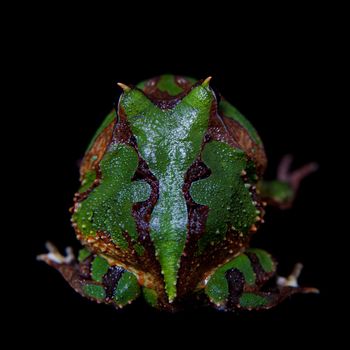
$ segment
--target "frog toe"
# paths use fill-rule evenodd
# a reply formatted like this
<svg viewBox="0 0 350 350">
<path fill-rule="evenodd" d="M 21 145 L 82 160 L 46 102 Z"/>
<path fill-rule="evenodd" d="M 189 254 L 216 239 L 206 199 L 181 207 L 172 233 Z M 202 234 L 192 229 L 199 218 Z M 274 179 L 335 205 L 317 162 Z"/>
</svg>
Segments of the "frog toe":
<svg viewBox="0 0 350 350">
<path fill-rule="evenodd" d="M 285 155 L 282 159 L 278 167 L 276 180 L 268 181 L 262 180 L 258 185 L 261 196 L 268 204 L 276 206 L 282 209 L 287 209 L 291 207 L 298 192 L 302 180 L 315 172 L 318 168 L 318 164 L 314 162 L 311 162 L 295 170 L 291 170 L 293 158 L 291 155 Z"/>
<path fill-rule="evenodd" d="M 57 247 L 50 242 L 46 242 L 45 246 L 48 252 L 48 253 L 38 255 L 37 258 L 38 261 L 43 261 L 52 266 L 54 265 L 61 264 L 70 264 L 75 261 L 75 256 L 71 247 L 67 247 L 65 250 L 65 255 L 62 255 L 57 248 Z"/>
<path fill-rule="evenodd" d="M 318 294 L 319 292 L 320 291 L 316 288 L 310 287 L 300 287 L 298 281 L 298 279 L 302 271 L 303 267 L 304 266 L 300 263 L 296 263 L 292 271 L 288 277 L 277 276 L 276 285 L 281 289 L 290 287 L 293 288 L 299 292 L 304 293 L 313 293 Z"/>
</svg>

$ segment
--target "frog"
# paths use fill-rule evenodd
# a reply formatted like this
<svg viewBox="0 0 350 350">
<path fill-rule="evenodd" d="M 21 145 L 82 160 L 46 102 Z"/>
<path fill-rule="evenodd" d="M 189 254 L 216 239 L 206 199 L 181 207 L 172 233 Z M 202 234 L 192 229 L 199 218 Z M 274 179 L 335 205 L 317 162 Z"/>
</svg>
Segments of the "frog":
<svg viewBox="0 0 350 350">
<path fill-rule="evenodd" d="M 80 166 L 80 187 L 74 196 L 71 220 L 77 238 L 83 246 L 76 258 L 70 246 L 63 255 L 51 242 L 46 244 L 48 252 L 39 255 L 38 259 L 55 268 L 75 291 L 94 302 L 112 305 L 119 310 L 142 296 L 151 307 L 170 312 L 181 310 L 192 305 L 202 305 L 233 313 L 239 310 L 262 310 L 272 308 L 296 293 L 318 293 L 316 288 L 299 286 L 298 281 L 302 266 L 299 262 L 288 277 L 277 276 L 277 261 L 265 250 L 250 246 L 250 241 L 264 222 L 266 207 L 275 205 L 283 210 L 292 206 L 302 180 L 317 169 L 317 163 L 309 163 L 291 172 L 292 159 L 290 155 L 283 158 L 278 168 L 276 180 L 266 181 L 263 176 L 268 163 L 261 138 L 251 123 L 211 85 L 211 77 L 199 80 L 184 76 L 165 74 L 132 85 L 118 84 L 122 92 L 115 101 L 114 108 L 107 116 L 92 138 Z"/>
</svg>

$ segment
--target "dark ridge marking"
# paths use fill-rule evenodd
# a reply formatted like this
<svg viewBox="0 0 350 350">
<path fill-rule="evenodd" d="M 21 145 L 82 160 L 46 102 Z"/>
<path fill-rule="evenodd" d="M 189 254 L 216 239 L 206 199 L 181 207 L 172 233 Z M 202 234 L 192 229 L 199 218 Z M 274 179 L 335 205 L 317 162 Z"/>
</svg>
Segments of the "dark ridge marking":
<svg viewBox="0 0 350 350">
<path fill-rule="evenodd" d="M 181 92 L 177 95 L 173 96 L 166 91 L 162 91 L 158 89 L 157 84 L 160 77 L 158 77 L 148 81 L 147 85 L 145 86 L 144 90 L 139 89 L 143 94 L 157 106 L 162 109 L 171 109 L 175 107 L 187 94 L 189 90 Z"/>
<path fill-rule="evenodd" d="M 133 134 L 132 133 L 131 129 L 127 120 L 127 117 L 124 110 L 121 106 L 119 106 L 118 111 L 118 120 L 113 131 L 113 135 L 112 138 L 111 143 L 120 143 L 128 145 L 136 149 L 136 140 Z"/>
<path fill-rule="evenodd" d="M 245 253 L 248 257 L 250 261 L 254 272 L 256 276 L 256 280 L 255 284 L 258 286 L 262 285 L 262 284 L 268 280 L 271 274 L 272 273 L 268 274 L 268 273 L 264 271 L 256 254 L 251 252 L 246 252 L 248 253 Z"/>
<path fill-rule="evenodd" d="M 184 91 L 177 95 L 173 96 L 169 94 L 165 91 L 161 91 L 157 89 L 151 94 L 149 95 L 144 94 L 152 101 L 153 105 L 154 104 L 160 108 L 161 109 L 171 109 L 175 107 L 188 93 L 188 91 Z"/>
<path fill-rule="evenodd" d="M 101 180 L 102 174 L 99 165 L 98 166 L 95 171 L 96 171 L 96 178 L 90 187 L 85 192 L 79 193 L 80 192 L 75 193 L 74 198 L 74 203 L 76 202 L 80 202 L 86 199 L 91 192 L 97 187 L 99 186 Z"/>
<path fill-rule="evenodd" d="M 88 257 L 83 261 L 79 263 L 80 275 L 82 278 L 86 279 L 90 279 L 91 277 L 91 266 L 92 262 L 96 256 L 97 255 L 91 255 Z"/>
<path fill-rule="evenodd" d="M 128 245 L 129 254 L 134 257 L 135 261 L 135 264 L 138 266 L 142 266 L 141 262 L 140 261 L 139 257 L 136 252 L 134 248 L 134 246 L 135 240 L 129 235 L 127 231 L 123 231 L 122 234 Z"/>
<path fill-rule="evenodd" d="M 149 80 L 144 89 L 144 90 L 138 89 L 157 106 L 162 109 L 171 109 L 175 107 L 183 98 L 189 94 L 192 89 L 200 85 L 204 81 L 201 80 L 194 84 L 189 84 L 187 88 L 186 88 L 181 92 L 177 95 L 173 96 L 169 94 L 165 91 L 158 90 L 157 84 L 159 77 Z"/>
<path fill-rule="evenodd" d="M 229 134 L 230 139 L 236 144 L 238 145 L 237 147 L 245 151 L 249 157 L 249 158 L 253 160 L 256 166 L 257 172 L 260 175 L 262 175 L 266 167 L 267 161 L 264 149 L 262 145 L 258 145 L 251 137 L 246 129 L 238 122 L 224 115 L 222 117 L 218 112 L 218 115 L 225 127 Z M 251 151 L 255 148 L 255 152 Z"/>
<path fill-rule="evenodd" d="M 227 126 L 218 112 L 218 102 L 216 98 L 212 103 L 210 114 L 206 139 L 210 140 L 214 140 L 224 142 L 233 147 L 241 149 L 243 148 L 240 145 L 232 136 Z M 205 143 L 209 141 L 203 142 Z"/>
<path fill-rule="evenodd" d="M 151 192 L 150 196 L 146 201 L 134 203 L 132 207 L 132 216 L 134 217 L 138 234 L 138 241 L 145 249 L 145 253 L 137 258 L 141 264 L 141 269 L 148 272 L 152 273 L 155 277 L 157 281 L 156 289 L 160 302 L 163 303 L 165 308 L 167 303 L 167 296 L 165 292 L 165 288 L 164 281 L 161 274 L 161 267 L 159 262 L 155 257 L 155 248 L 150 236 L 150 221 L 152 212 L 158 200 L 159 194 L 159 182 L 150 170 L 146 161 L 141 156 L 136 146 L 136 152 L 137 150 L 139 160 L 138 167 L 132 179 L 134 181 L 138 181 L 142 180 L 148 183 L 151 188 Z"/>
<path fill-rule="evenodd" d="M 145 85 L 143 91 L 147 96 L 150 95 L 152 95 L 157 90 L 157 85 L 160 78 L 160 76 L 158 76 L 148 80 Z"/>
<path fill-rule="evenodd" d="M 255 204 L 256 209 L 261 213 L 256 215 L 258 219 L 259 217 L 259 220 L 255 222 L 256 232 L 259 228 L 263 222 L 263 218 L 265 214 L 265 210 L 260 196 L 257 192 L 255 184 L 252 184 L 252 181 L 248 179 L 249 174 L 244 174 L 246 175 L 242 175 L 243 182 L 246 184 L 252 185 L 249 187 L 249 191 L 252 201 L 256 203 Z M 253 182 L 256 183 L 257 179 Z"/>
<path fill-rule="evenodd" d="M 155 176 L 151 172 L 146 162 L 139 156 L 139 164 L 134 176 L 132 180 L 136 181 L 141 180 L 145 181 L 150 185 L 151 189 L 151 195 L 147 200 L 142 202 L 134 203 L 132 209 L 132 214 L 135 219 L 139 236 L 141 242 L 145 241 L 146 237 L 149 236 L 149 230 L 150 232 L 149 224 L 152 212 L 157 202 L 159 195 L 159 183 Z"/>
<path fill-rule="evenodd" d="M 113 298 L 115 289 L 117 285 L 117 284 L 125 270 L 123 268 L 116 266 L 114 266 L 109 268 L 107 272 L 103 277 L 103 286 L 105 290 L 106 295 L 106 299 L 109 300 Z"/>
<path fill-rule="evenodd" d="M 197 248 L 198 241 L 205 231 L 205 225 L 209 210 L 208 206 L 195 203 L 190 195 L 190 188 L 193 182 L 202 179 L 209 177 L 211 173 L 210 169 L 198 158 L 189 168 L 186 173 L 184 179 L 184 184 L 182 190 L 186 203 L 188 214 L 187 239 L 184 251 L 180 262 L 180 266 L 178 274 L 178 291 L 180 295 L 186 289 L 188 281 L 191 281 L 191 275 L 194 271 L 193 267 L 194 261 L 193 259 Z"/>
<path fill-rule="evenodd" d="M 235 268 L 229 269 L 231 270 L 226 271 L 225 276 L 227 280 L 229 293 L 227 301 L 227 308 L 230 309 L 234 309 L 238 304 L 239 306 L 239 299 L 241 295 L 243 292 L 245 281 L 244 276 L 242 272 Z"/>
</svg>

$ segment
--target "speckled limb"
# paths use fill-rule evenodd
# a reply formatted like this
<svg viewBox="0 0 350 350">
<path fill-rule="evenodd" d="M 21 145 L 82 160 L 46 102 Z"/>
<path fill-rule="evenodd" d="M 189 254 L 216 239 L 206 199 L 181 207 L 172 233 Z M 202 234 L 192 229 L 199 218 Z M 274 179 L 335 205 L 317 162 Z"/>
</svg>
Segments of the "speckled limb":
<svg viewBox="0 0 350 350">
<path fill-rule="evenodd" d="M 58 270 L 67 282 L 81 295 L 99 303 L 113 304 L 115 307 L 120 308 L 130 303 L 138 297 L 140 293 L 140 287 L 135 275 L 119 266 L 111 266 L 105 258 L 92 253 L 85 248 L 80 251 L 77 260 L 72 252 L 71 248 L 66 249 L 66 256 L 61 255 L 55 246 L 48 242 L 46 246 L 48 250 L 47 254 L 38 255 L 38 260 L 43 261 Z"/>
<path fill-rule="evenodd" d="M 292 205 L 299 188 L 301 181 L 306 177 L 314 172 L 319 168 L 316 162 L 309 163 L 293 171 L 290 170 L 293 159 L 292 155 L 285 155 L 282 159 L 278 167 L 277 174 L 277 179 L 272 181 L 261 181 L 258 186 L 262 198 L 269 204 L 277 206 L 283 209 L 287 209 Z"/>
<path fill-rule="evenodd" d="M 265 251 L 258 249 L 249 249 L 217 269 L 210 277 L 207 282 L 205 289 L 205 293 L 208 297 L 211 303 L 218 309 L 229 311 L 234 311 L 238 309 L 252 310 L 255 309 L 268 309 L 278 304 L 290 296 L 296 293 L 314 293 L 318 292 L 316 289 L 299 287 L 297 280 L 302 268 L 301 264 L 297 264 L 290 276 L 286 278 L 282 277 L 278 277 L 276 286 L 269 289 L 264 288 L 265 283 L 276 275 L 276 264 L 270 255 Z"/>
</svg>

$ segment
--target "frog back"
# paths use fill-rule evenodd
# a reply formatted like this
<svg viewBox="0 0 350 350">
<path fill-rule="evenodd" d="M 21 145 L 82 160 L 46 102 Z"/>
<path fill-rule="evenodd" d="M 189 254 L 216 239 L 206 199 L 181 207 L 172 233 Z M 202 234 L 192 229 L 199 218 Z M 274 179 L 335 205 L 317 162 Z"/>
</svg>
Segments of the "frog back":
<svg viewBox="0 0 350 350">
<path fill-rule="evenodd" d="M 79 239 L 92 250 L 104 254 L 142 277 L 148 287 L 157 286 L 159 294 L 164 290 L 170 301 L 193 290 L 208 271 L 243 250 L 248 243 L 250 234 L 256 230 L 256 218 L 264 214 L 254 186 L 265 168 L 266 160 L 262 143 L 254 128 L 238 111 L 209 87 L 209 80 L 196 82 L 193 78 L 170 75 L 164 75 L 141 82 L 134 88 L 126 88 L 115 110 L 110 113 L 96 133 L 87 150 L 80 169 L 81 187 L 75 198 L 73 223 Z"/>
</svg>

